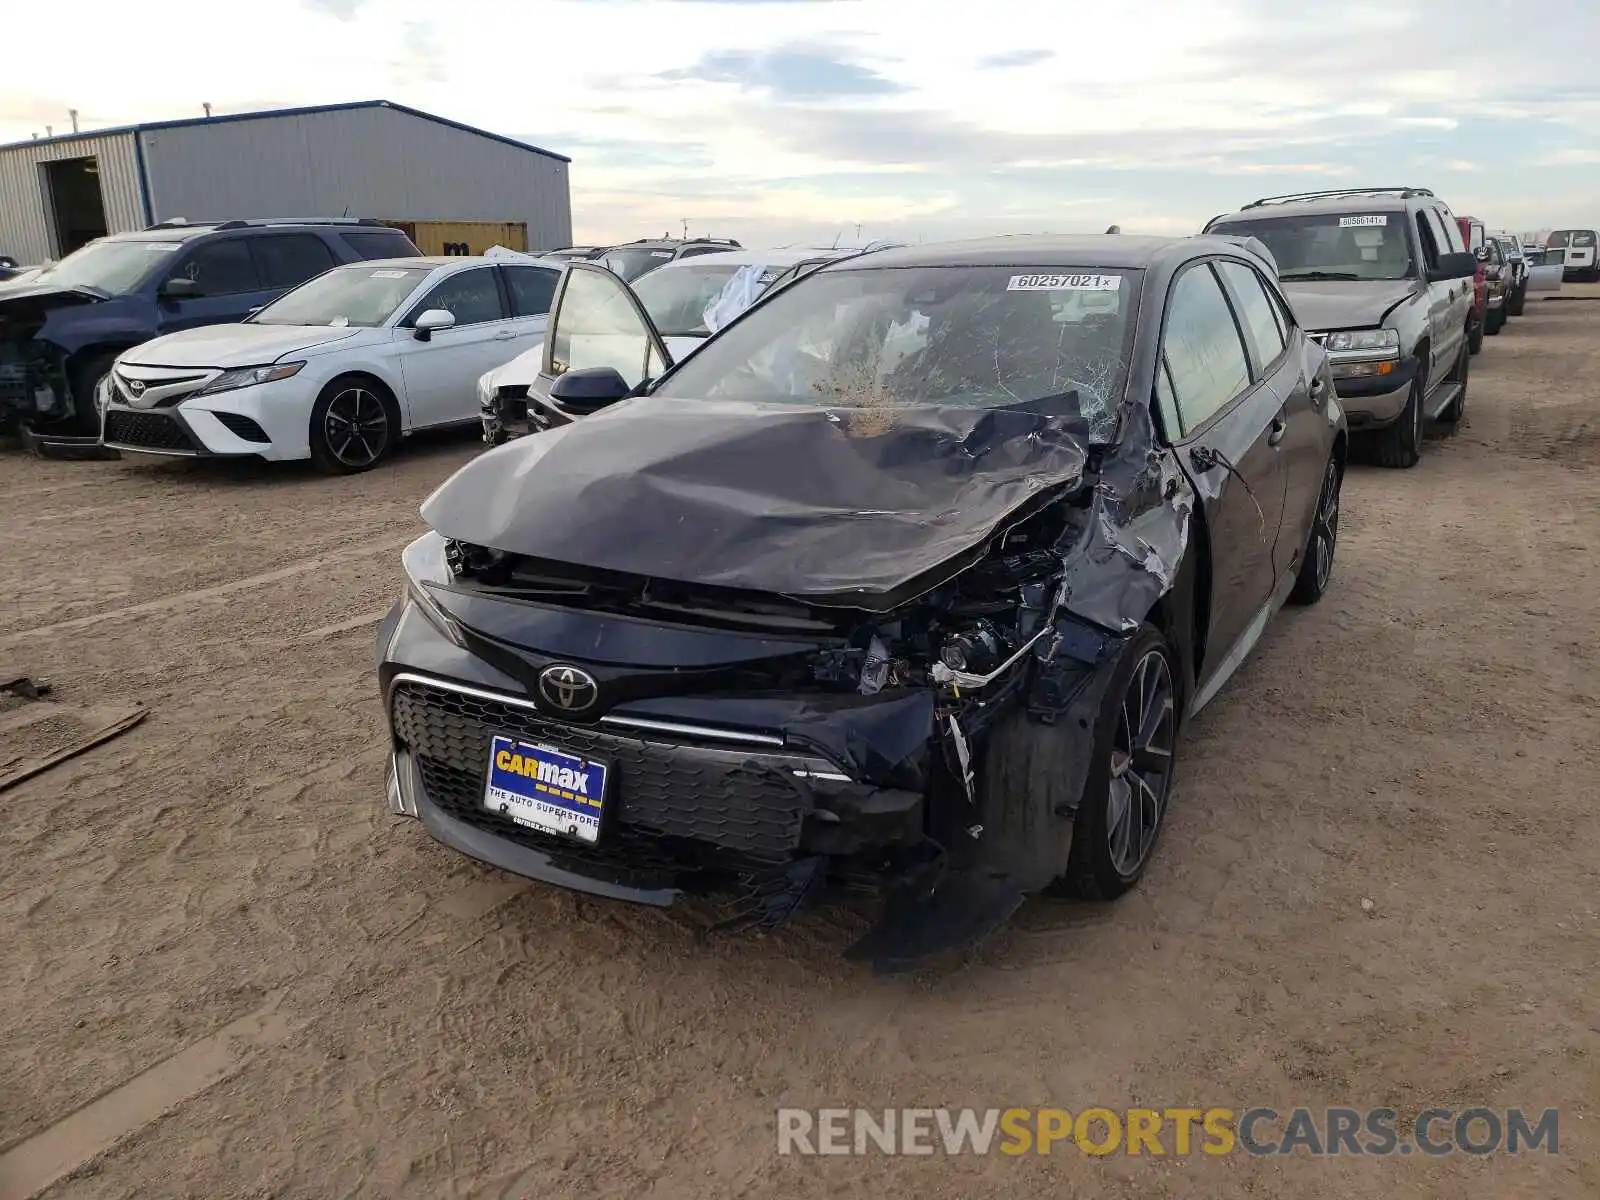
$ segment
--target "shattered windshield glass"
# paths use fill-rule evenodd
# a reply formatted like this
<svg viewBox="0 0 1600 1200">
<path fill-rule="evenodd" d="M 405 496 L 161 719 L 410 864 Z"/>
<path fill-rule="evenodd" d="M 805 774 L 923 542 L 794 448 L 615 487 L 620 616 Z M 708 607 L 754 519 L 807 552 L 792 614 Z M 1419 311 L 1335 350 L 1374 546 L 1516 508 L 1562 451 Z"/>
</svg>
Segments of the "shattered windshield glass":
<svg viewBox="0 0 1600 1200">
<path fill-rule="evenodd" d="M 1355 214 L 1308 214 L 1243 220 L 1233 219 L 1212 226 L 1211 233 L 1256 237 L 1267 247 L 1276 262 L 1282 281 L 1364 281 L 1404 279 L 1412 273 L 1411 253 L 1407 241 L 1407 217 L 1403 212 Z"/>
<path fill-rule="evenodd" d="M 122 240 L 102 239 L 90 243 L 68 255 L 40 275 L 35 282 L 63 288 L 86 287 L 112 296 L 130 292 L 158 266 L 170 260 L 181 247 L 179 242 L 160 242 L 137 239 Z"/>
<path fill-rule="evenodd" d="M 986 266 L 857 269 L 819 272 L 776 295 L 688 359 L 654 393 L 659 396 L 752 402 L 891 409 L 913 406 L 1003 407 L 1076 392 L 1078 410 L 1096 441 L 1112 435 L 1125 377 L 1141 271 L 1083 266 L 1036 268 Z"/>
</svg>

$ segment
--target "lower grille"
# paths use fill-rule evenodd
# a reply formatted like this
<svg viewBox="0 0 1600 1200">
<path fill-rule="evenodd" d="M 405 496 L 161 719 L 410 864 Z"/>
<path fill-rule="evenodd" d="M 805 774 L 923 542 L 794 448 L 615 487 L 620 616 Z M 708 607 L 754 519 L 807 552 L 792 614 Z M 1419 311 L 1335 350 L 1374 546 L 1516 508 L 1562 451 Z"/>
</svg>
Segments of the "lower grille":
<svg viewBox="0 0 1600 1200">
<path fill-rule="evenodd" d="M 232 433 L 242 440 L 256 443 L 269 444 L 271 439 L 257 422 L 245 415 L 229 412 L 215 412 L 211 414 Z"/>
<path fill-rule="evenodd" d="M 162 413 L 109 410 L 106 415 L 104 438 L 106 442 L 135 447 L 195 453 L 199 449 L 184 427 L 172 417 Z"/>
<path fill-rule="evenodd" d="M 605 729 L 556 723 L 520 706 L 404 680 L 393 689 L 391 717 L 396 736 L 413 751 L 429 801 L 456 818 L 561 857 L 650 867 L 723 866 L 732 871 L 787 858 L 799 848 L 802 822 L 810 806 L 791 771 L 805 760 L 754 750 L 716 748 L 623 736 Z M 516 825 L 482 807 L 490 746 L 494 734 L 512 735 L 608 764 L 605 823 L 597 846 L 583 846 Z"/>
</svg>

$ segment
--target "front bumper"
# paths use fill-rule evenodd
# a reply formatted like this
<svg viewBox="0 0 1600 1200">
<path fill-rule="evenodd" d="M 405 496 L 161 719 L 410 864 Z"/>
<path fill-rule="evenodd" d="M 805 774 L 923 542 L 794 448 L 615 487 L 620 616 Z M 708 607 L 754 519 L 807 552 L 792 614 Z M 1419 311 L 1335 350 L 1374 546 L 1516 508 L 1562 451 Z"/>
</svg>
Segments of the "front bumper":
<svg viewBox="0 0 1600 1200">
<path fill-rule="evenodd" d="M 314 397 L 297 378 L 207 395 L 190 395 L 166 407 L 141 408 L 126 403 L 119 393 L 109 398 L 102 408 L 102 440 L 108 447 L 137 453 L 178 457 L 236 458 L 253 457 L 274 462 L 309 458 L 309 423 Z"/>
<path fill-rule="evenodd" d="M 1377 428 L 1393 423 L 1403 412 L 1414 380 L 1420 368 L 1419 360 L 1414 357 L 1405 357 L 1398 361 L 1391 372 L 1385 375 L 1341 378 L 1335 375 L 1335 389 L 1345 410 L 1348 424 L 1352 430 Z"/>
<path fill-rule="evenodd" d="M 559 720 L 546 713 L 519 682 L 444 639 L 414 603 L 398 605 L 379 631 L 380 671 L 393 752 L 388 795 L 391 812 L 419 819 L 434 838 L 460 852 L 514 874 L 608 897 L 664 905 L 683 892 L 746 890 L 804 863 L 860 869 L 898 855 L 913 859 L 924 842 L 925 797 L 920 791 L 874 785 L 818 748 L 812 739 L 771 727 L 741 728 L 699 715 L 716 707 L 705 703 L 693 718 L 665 719 L 622 705 L 591 724 Z M 608 764 L 606 808 L 599 842 L 588 844 L 520 826 L 484 805 L 491 739 L 499 733 Z M 922 728 L 932 736 L 931 705 Z"/>
</svg>

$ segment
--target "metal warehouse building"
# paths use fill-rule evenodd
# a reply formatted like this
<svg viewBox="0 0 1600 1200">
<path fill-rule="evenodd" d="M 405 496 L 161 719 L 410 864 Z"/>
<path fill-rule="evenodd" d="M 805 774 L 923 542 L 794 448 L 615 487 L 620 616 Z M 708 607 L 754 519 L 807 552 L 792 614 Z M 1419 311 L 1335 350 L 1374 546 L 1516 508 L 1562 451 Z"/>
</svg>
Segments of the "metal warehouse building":
<svg viewBox="0 0 1600 1200">
<path fill-rule="evenodd" d="M 25 264 L 60 258 L 96 236 L 139 229 L 173 217 L 193 221 L 273 217 L 348 216 L 378 218 L 407 228 L 425 252 L 455 253 L 479 252 L 496 240 L 518 249 L 543 250 L 571 244 L 572 225 L 567 157 L 391 102 L 380 100 L 134 125 L 0 146 L 0 253 Z M 454 226 L 456 241 L 430 247 L 443 230 Z"/>
</svg>

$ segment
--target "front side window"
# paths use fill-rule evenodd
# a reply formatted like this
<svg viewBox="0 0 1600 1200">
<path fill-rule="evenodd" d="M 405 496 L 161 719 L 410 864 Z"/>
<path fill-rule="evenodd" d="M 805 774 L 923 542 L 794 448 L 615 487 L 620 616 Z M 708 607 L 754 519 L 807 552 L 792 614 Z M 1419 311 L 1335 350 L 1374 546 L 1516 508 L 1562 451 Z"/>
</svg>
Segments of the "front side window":
<svg viewBox="0 0 1600 1200">
<path fill-rule="evenodd" d="M 1232 287 L 1240 303 L 1240 315 L 1250 332 L 1263 367 L 1275 361 L 1285 350 L 1285 340 L 1272 304 L 1257 273 L 1248 267 L 1238 263 L 1223 261 L 1217 267 Z"/>
<path fill-rule="evenodd" d="M 631 389 L 665 369 L 657 354 L 654 340 L 624 286 L 615 279 L 595 270 L 573 267 L 569 272 L 552 324 L 547 344 L 547 370 L 554 376 L 573 370 L 611 368 L 617 371 Z"/>
<path fill-rule="evenodd" d="M 1274 257 L 1281 281 L 1395 280 L 1410 277 L 1413 269 L 1404 212 L 1352 212 L 1229 217 L 1211 227 L 1211 233 L 1258 238 Z"/>
<path fill-rule="evenodd" d="M 658 389 L 656 396 L 879 409 L 919 406 L 1005 407 L 1072 395 L 1092 438 L 1103 441 L 1115 432 L 1142 273 L 1138 270 L 1051 266 L 858 268 L 818 272 L 774 294 L 684 362 Z"/>
<path fill-rule="evenodd" d="M 456 327 L 502 320 L 505 315 L 501 298 L 492 267 L 478 267 L 452 275 L 438 283 L 416 307 L 412 317 L 429 310 L 440 309 L 450 312 L 455 318 Z"/>
<path fill-rule="evenodd" d="M 369 263 L 338 268 L 316 277 L 264 308 L 250 320 L 256 324 L 377 328 L 385 324 L 424 281 L 432 268 L 373 267 Z"/>
<path fill-rule="evenodd" d="M 1170 377 L 1170 387 L 1185 436 L 1222 410 L 1251 385 L 1244 343 L 1232 310 L 1212 268 L 1202 264 L 1184 271 L 1171 292 L 1163 338 L 1163 349 Z"/>
<path fill-rule="evenodd" d="M 196 247 L 179 271 L 180 275 L 196 282 L 203 296 L 219 296 L 261 290 L 261 283 L 247 244 L 243 239 L 234 238 L 209 242 Z"/>
</svg>

